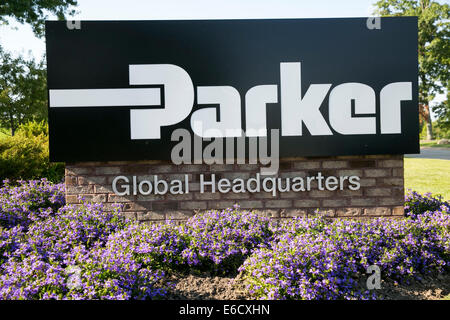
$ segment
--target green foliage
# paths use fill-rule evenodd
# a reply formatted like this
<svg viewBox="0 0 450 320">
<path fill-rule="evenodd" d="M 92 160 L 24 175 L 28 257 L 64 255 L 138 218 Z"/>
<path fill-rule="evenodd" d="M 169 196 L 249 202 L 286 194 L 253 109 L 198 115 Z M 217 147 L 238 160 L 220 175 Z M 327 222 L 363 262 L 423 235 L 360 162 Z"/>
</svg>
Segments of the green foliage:
<svg viewBox="0 0 450 320">
<path fill-rule="evenodd" d="M 435 1 L 429 0 L 381 0 L 375 3 L 376 8 L 375 13 L 382 16 L 418 16 L 418 49 L 419 71 L 419 104 L 421 108 L 421 113 L 427 121 L 431 128 L 431 119 L 429 115 L 429 102 L 434 99 L 436 93 L 444 93 L 445 89 L 449 87 L 450 75 L 450 22 L 449 18 L 450 14 L 450 8 L 449 4 L 441 4 Z"/>
<path fill-rule="evenodd" d="M 40 135 L 48 136 L 48 124 L 44 121 L 36 122 L 38 121 L 31 121 L 24 124 L 19 127 L 18 134 L 20 134 L 29 138 L 34 137 L 36 137 Z"/>
<path fill-rule="evenodd" d="M 419 215 L 429 211 L 437 211 L 441 208 L 446 207 L 446 212 L 450 212 L 450 205 L 447 201 L 443 201 L 442 196 L 438 195 L 435 196 L 430 193 L 421 194 L 409 189 L 405 197 L 405 202 L 404 206 L 406 215 Z"/>
<path fill-rule="evenodd" d="M 13 136 L 0 139 L 0 179 L 7 178 L 11 180 L 24 179 L 34 179 L 44 177 L 53 182 L 60 182 L 64 174 L 64 163 L 49 163 L 48 131 L 47 126 L 42 122 L 33 122 L 22 126 L 17 130 L 17 134 Z"/>
<path fill-rule="evenodd" d="M 433 107 L 433 111 L 435 112 L 438 117 L 438 118 L 437 122 L 435 126 L 436 130 L 436 137 L 440 139 L 450 139 L 450 102 L 449 97 L 450 95 L 449 88 L 447 88 L 447 99 L 438 105 Z"/>
<path fill-rule="evenodd" d="M 39 36 L 42 36 L 44 32 L 44 21 L 49 18 L 48 14 L 56 15 L 59 20 L 63 20 L 65 18 L 65 14 L 74 15 L 76 11 L 69 7 L 77 5 L 77 0 L 30 0 L 26 1 L 22 0 L 9 0 L 5 2 L 3 0 L 0 6 L 0 24 L 8 24 L 7 18 L 12 18 L 21 23 L 26 23 L 30 24 L 35 34 Z"/>
<path fill-rule="evenodd" d="M 37 120 L 39 121 L 47 119 L 47 100 L 46 73 L 44 61 L 36 62 L 33 58 L 27 59 L 21 56 L 16 57 L 12 57 L 11 54 L 0 49 L 0 127 L 10 129 L 13 136 L 18 127 L 22 124 L 32 120 Z"/>
<path fill-rule="evenodd" d="M 441 146 L 436 144 L 440 139 L 450 139 L 450 125 L 445 124 L 441 119 L 436 120 L 438 121 L 433 121 L 433 128 L 434 138 L 431 142 L 424 145 L 422 146 L 428 146 L 437 147 Z M 425 125 L 423 125 L 421 130 L 420 131 L 420 140 L 424 140 L 427 139 L 427 129 Z"/>
<path fill-rule="evenodd" d="M 443 124 L 441 123 L 443 122 L 438 121 L 434 128 L 435 128 L 435 138 L 438 139 L 450 139 L 450 126 Z"/>
<path fill-rule="evenodd" d="M 441 4 L 435 1 L 427 0 L 381 0 L 375 4 L 377 8 L 376 13 L 385 16 L 418 16 L 419 79 L 420 83 L 419 94 L 419 102 L 427 105 L 435 93 L 443 93 L 450 79 L 450 45 L 449 41 L 450 33 L 450 24 L 449 20 L 450 12 L 450 6 L 447 4 Z"/>
<path fill-rule="evenodd" d="M 427 128 L 425 124 L 423 123 L 420 128 L 420 132 L 419 136 L 420 140 L 426 140 L 427 136 Z"/>
</svg>

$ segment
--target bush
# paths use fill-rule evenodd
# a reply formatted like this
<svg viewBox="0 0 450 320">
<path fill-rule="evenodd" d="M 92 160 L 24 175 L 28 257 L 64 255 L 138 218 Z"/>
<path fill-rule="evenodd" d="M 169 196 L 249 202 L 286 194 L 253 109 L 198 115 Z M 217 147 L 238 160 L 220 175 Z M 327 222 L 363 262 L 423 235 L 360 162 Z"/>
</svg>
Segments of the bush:
<svg viewBox="0 0 450 320">
<path fill-rule="evenodd" d="M 2 272 L 0 276 L 0 299 L 74 299 L 78 300 L 91 299 L 148 299 L 161 297 L 166 293 L 166 289 L 158 284 L 164 279 L 164 272 L 143 267 L 133 259 L 132 253 L 124 251 L 111 251 L 108 246 L 95 248 L 88 252 L 83 248 L 75 248 L 73 252 L 75 258 L 70 261 L 70 265 L 66 266 L 58 261 L 42 259 L 42 257 L 34 252 L 20 258 L 15 257 L 10 259 L 2 265 Z"/>
<path fill-rule="evenodd" d="M 404 207 L 406 216 L 412 215 L 416 215 L 424 213 L 428 211 L 434 211 L 438 210 L 442 207 L 443 211 L 445 206 L 447 213 L 450 208 L 450 204 L 443 200 L 442 196 L 439 195 L 434 198 L 431 193 L 426 193 L 423 195 L 419 194 L 416 192 L 409 189 L 405 197 L 405 202 Z"/>
<path fill-rule="evenodd" d="M 241 210 L 236 207 L 232 209 L 215 210 L 199 213 L 192 217 L 186 222 L 184 232 L 188 237 L 190 241 L 189 248 L 182 253 L 190 265 L 194 265 L 214 273 L 235 273 L 246 257 L 257 247 L 261 244 L 266 244 L 272 233 L 269 227 L 270 223 L 270 219 L 249 211 Z"/>
<path fill-rule="evenodd" d="M 41 136 L 48 136 L 48 124 L 44 121 L 39 122 L 35 121 L 31 121 L 19 126 L 19 127 L 16 133 L 16 134 L 24 136 L 28 138 L 31 138 Z"/>
<path fill-rule="evenodd" d="M 446 207 L 443 211 L 427 212 L 413 218 L 398 220 L 379 219 L 368 222 L 359 222 L 342 220 L 328 221 L 319 217 L 296 219 L 285 223 L 286 233 L 280 232 L 280 227 L 277 228 L 278 234 L 271 243 L 270 247 L 257 249 L 244 263 L 240 268 L 247 282 L 251 294 L 260 299 L 363 299 L 376 298 L 376 296 L 358 286 L 359 281 L 368 266 L 373 265 L 379 266 L 384 277 L 404 281 L 433 271 L 442 272 L 447 269 L 450 262 L 450 218 Z"/>
<path fill-rule="evenodd" d="M 174 223 L 146 225 L 124 219 L 118 206 L 112 210 L 101 204 L 82 203 L 76 206 L 63 206 L 63 186 L 42 181 L 22 181 L 18 187 L 6 184 L 0 191 L 0 210 L 2 217 L 0 231 L 0 299 L 157 299 L 166 296 L 168 287 L 166 272 L 194 270 L 220 274 L 242 273 L 251 294 L 257 299 L 370 299 L 378 297 L 359 285 L 366 278 L 365 269 L 371 265 L 379 266 L 384 277 L 404 282 L 434 272 L 448 272 L 450 263 L 450 222 L 449 207 L 429 196 L 413 195 L 407 205 L 410 214 L 402 220 L 377 219 L 366 222 L 343 220 L 328 220 L 320 216 L 289 220 L 274 225 L 268 218 L 241 209 L 213 210 L 196 215 L 180 226 Z M 435 211 L 427 210 L 439 205 Z"/>
<path fill-rule="evenodd" d="M 113 251 L 128 251 L 132 253 L 136 261 L 148 267 L 165 270 L 176 270 L 183 271 L 189 268 L 188 262 L 184 257 L 184 253 L 189 246 L 189 241 L 183 233 L 183 228 L 170 222 L 165 224 L 139 225 L 134 223 L 129 225 L 126 229 L 120 231 L 114 234 L 109 238 L 108 245 Z"/>
<path fill-rule="evenodd" d="M 253 249 L 262 244 L 266 243 L 272 234 L 269 228 L 269 220 L 254 213 L 235 208 L 223 210 L 212 210 L 196 215 L 180 226 L 170 223 L 147 226 L 132 224 L 126 229 L 111 236 L 110 241 L 116 245 L 115 251 L 131 251 L 138 262 L 155 269 L 185 271 L 190 270 L 205 271 L 215 274 L 230 274 L 237 273 L 238 268 Z"/>
<path fill-rule="evenodd" d="M 34 221 L 39 221 L 44 219 L 51 215 L 55 214 L 59 208 L 65 204 L 64 184 L 53 184 L 44 178 L 43 180 L 19 181 L 17 186 L 11 186 L 8 180 L 3 181 L 3 186 L 0 190 L 0 226 L 10 228 L 14 226 L 19 225 L 26 227 Z"/>
<path fill-rule="evenodd" d="M 124 246 L 130 247 L 127 243 L 118 250 L 118 244 L 127 240 L 111 236 L 130 225 L 119 213 L 118 208 L 111 212 L 105 211 L 102 204 L 90 204 L 84 203 L 79 206 L 66 206 L 59 209 L 57 213 L 32 223 L 25 234 L 20 233 L 22 229 L 12 229 L 2 232 L 2 240 L 11 234 L 18 235 L 7 241 L 2 241 L 0 247 L 6 260 L 0 267 L 0 299 L 134 299 L 157 298 L 165 293 L 164 287 L 158 287 L 158 283 L 164 278 L 164 272 L 145 267 L 135 259 L 133 251 Z M 75 275 L 75 281 L 71 281 L 74 269 L 78 270 Z M 19 236 L 21 241 L 15 241 Z"/>
<path fill-rule="evenodd" d="M 11 137 L 5 137 L 0 140 L 0 177 L 14 181 L 20 179 L 34 179 L 44 177 L 53 182 L 61 182 L 64 175 L 64 163 L 49 163 L 48 132 L 47 126 L 42 123 L 31 122 L 20 127 L 15 135 Z"/>
<path fill-rule="evenodd" d="M 0 227 L 0 266 L 11 257 L 14 252 L 18 249 L 25 236 L 23 231 L 23 227 L 19 226 L 9 229 L 4 229 Z"/>
<path fill-rule="evenodd" d="M 23 244 L 16 252 L 16 256 L 26 255 L 32 252 L 40 256 L 45 260 L 59 261 L 65 263 L 74 258 L 73 256 L 75 247 L 81 246 L 88 251 L 94 248 L 105 246 L 108 238 L 111 234 L 124 228 L 128 224 L 121 216 L 117 207 L 113 212 L 105 211 L 102 204 L 95 204 L 84 203 L 76 207 L 72 205 L 65 206 L 59 209 L 55 215 L 51 216 L 44 220 L 38 221 L 32 224 L 27 231 L 27 239 Z"/>
<path fill-rule="evenodd" d="M 6 180 L 4 186 L 0 191 L 0 202 L 3 228 L 0 227 L 0 299 L 136 299 L 157 298 L 166 293 L 165 285 L 159 284 L 164 277 L 164 272 L 143 266 L 135 257 L 132 250 L 117 250 L 117 244 L 123 240 L 113 236 L 129 226 L 131 222 L 125 220 L 120 214 L 118 206 L 113 212 L 105 210 L 102 204 L 83 203 L 78 206 L 62 206 L 64 202 L 63 184 L 54 185 L 43 179 L 39 181 L 21 181 L 19 186 L 11 186 Z"/>
<path fill-rule="evenodd" d="M 154 299 L 163 298 L 167 291 L 163 282 L 165 275 L 163 271 L 151 269 L 138 262 L 131 251 L 125 250 L 115 250 L 115 246 L 108 242 L 105 247 L 92 249 L 86 256 L 78 255 L 74 263 L 80 270 L 79 286 L 73 287 L 66 296 L 66 298 L 81 300 L 86 299 L 125 300 L 131 299 L 135 300 Z"/>
</svg>

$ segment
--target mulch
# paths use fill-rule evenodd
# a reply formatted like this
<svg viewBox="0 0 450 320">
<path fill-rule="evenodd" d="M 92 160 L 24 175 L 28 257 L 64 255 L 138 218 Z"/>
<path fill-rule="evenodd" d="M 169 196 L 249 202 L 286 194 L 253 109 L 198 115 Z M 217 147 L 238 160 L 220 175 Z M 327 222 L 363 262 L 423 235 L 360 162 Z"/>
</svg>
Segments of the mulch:
<svg viewBox="0 0 450 320">
<path fill-rule="evenodd" d="M 243 280 L 240 275 L 233 277 L 224 277 L 212 276 L 208 274 L 172 274 L 168 281 L 172 282 L 173 287 L 166 299 L 173 300 L 247 300 L 254 299 L 247 291 Z M 388 279 L 381 281 L 381 289 L 376 290 L 381 299 L 390 300 L 440 300 L 446 297 L 450 299 L 450 273 L 445 274 L 435 274 L 430 276 L 426 276 L 420 280 L 414 280 L 407 283 L 396 283 L 395 281 Z"/>
</svg>

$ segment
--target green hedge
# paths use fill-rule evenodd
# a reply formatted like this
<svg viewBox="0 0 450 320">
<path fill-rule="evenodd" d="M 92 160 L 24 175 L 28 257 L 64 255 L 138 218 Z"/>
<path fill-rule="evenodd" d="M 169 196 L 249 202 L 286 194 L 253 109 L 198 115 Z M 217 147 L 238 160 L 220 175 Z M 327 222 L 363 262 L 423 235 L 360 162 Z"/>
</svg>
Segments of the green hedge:
<svg viewBox="0 0 450 320">
<path fill-rule="evenodd" d="M 5 137 L 0 139 L 0 176 L 1 180 L 6 179 L 13 181 L 20 179 L 35 179 L 44 177 L 53 182 L 61 182 L 64 175 L 64 163 L 49 163 L 48 127 L 46 123 L 42 122 L 30 122 L 20 127 L 15 135 L 11 137 Z"/>
</svg>

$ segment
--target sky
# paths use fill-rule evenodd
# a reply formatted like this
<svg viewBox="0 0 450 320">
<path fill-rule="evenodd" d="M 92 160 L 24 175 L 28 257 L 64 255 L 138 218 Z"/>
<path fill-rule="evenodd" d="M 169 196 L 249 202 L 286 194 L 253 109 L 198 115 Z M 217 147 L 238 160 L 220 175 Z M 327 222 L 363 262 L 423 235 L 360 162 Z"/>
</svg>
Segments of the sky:
<svg viewBox="0 0 450 320">
<path fill-rule="evenodd" d="M 80 12 L 70 20 L 143 20 L 184 19 L 229 19 L 252 18 L 308 18 L 331 17 L 364 17 L 369 16 L 373 13 L 372 3 L 376 0 L 78 0 L 79 6 L 75 9 Z M 45 51 L 44 39 L 36 38 L 28 25 L 24 25 L 11 21 L 10 26 L 0 26 L 0 42 L 5 49 L 18 53 L 27 54 L 31 50 L 32 54 L 37 57 L 41 56 Z"/>
<path fill-rule="evenodd" d="M 219 19 L 270 18 L 309 18 L 342 17 L 363 17 L 372 16 L 374 9 L 373 4 L 377 0 L 78 0 L 77 13 L 71 20 L 154 20 L 177 19 Z M 40 59 L 45 52 L 45 44 L 44 39 L 36 38 L 28 25 L 22 25 L 12 20 L 8 26 L 0 26 L 0 43 L 6 49 L 17 54 L 32 55 Z M 443 100 L 446 96 L 442 95 L 436 98 L 433 104 Z M 447 4 L 450 0 L 439 1 Z M 50 20 L 56 19 L 50 16 Z"/>
</svg>

